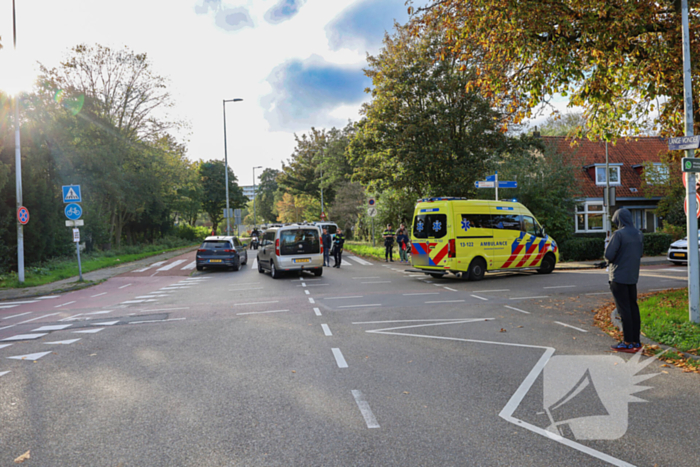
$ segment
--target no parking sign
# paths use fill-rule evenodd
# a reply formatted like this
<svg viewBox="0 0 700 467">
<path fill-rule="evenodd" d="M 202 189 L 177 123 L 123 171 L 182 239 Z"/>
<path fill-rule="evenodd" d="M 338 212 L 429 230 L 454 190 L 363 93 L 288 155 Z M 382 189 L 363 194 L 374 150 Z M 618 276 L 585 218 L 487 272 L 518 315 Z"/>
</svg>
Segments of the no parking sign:
<svg viewBox="0 0 700 467">
<path fill-rule="evenodd" d="M 20 224 L 25 225 L 28 223 L 29 219 L 29 212 L 27 208 L 23 206 L 22 206 L 18 209 L 17 213 L 17 217 Z"/>
</svg>

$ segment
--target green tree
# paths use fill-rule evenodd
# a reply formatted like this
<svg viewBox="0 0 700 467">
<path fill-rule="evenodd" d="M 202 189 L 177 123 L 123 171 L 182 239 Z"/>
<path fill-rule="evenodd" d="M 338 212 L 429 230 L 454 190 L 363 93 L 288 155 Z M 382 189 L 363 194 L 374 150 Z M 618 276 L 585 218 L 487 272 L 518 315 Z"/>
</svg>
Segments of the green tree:
<svg viewBox="0 0 700 467">
<path fill-rule="evenodd" d="M 586 121 L 582 113 L 578 112 L 566 113 L 563 115 L 556 114 L 548 117 L 539 130 L 540 134 L 544 136 L 559 136 L 572 138 L 578 135 L 582 135 L 586 133 Z"/>
<path fill-rule="evenodd" d="M 275 169 L 265 168 L 260 177 L 260 182 L 257 186 L 257 193 L 255 209 L 258 222 L 274 222 L 277 217 L 275 209 L 275 194 L 279 187 L 277 179 L 281 171 Z"/>
<path fill-rule="evenodd" d="M 213 225 L 214 230 L 218 230 L 218 225 L 223 221 L 223 211 L 226 207 L 226 191 L 224 162 L 219 160 L 210 160 L 199 165 L 199 173 L 202 186 L 202 208 L 208 215 Z M 249 200 L 243 194 L 242 190 L 237 184 L 237 179 L 230 167 L 228 168 L 229 186 L 229 204 L 231 209 L 244 208 Z"/>
<path fill-rule="evenodd" d="M 489 106 L 488 102 L 476 93 L 464 91 L 465 86 L 474 78 L 473 74 L 461 72 L 457 60 L 451 57 L 435 63 L 434 58 L 442 42 L 439 35 L 428 32 L 419 37 L 412 36 L 405 27 L 397 26 L 395 35 L 385 37 L 383 50 L 376 56 L 368 56 L 369 68 L 364 71 L 372 80 L 371 102 L 363 106 L 364 117 L 357 126 L 357 132 L 349 147 L 349 156 L 354 169 L 353 179 L 366 185 L 370 191 L 381 192 L 390 188 L 407 191 L 405 196 L 415 199 L 424 196 L 473 196 L 475 192 L 474 184 L 509 146 L 509 138 L 498 129 L 500 114 Z"/>
<path fill-rule="evenodd" d="M 477 89 L 495 105 L 506 109 L 510 122 L 518 123 L 532 115 L 534 109 L 548 102 L 557 92 L 569 97 L 570 105 L 583 107 L 590 136 L 611 140 L 622 134 L 646 133 L 650 113 L 661 112 L 652 127 L 667 136 L 680 132 L 683 119 L 683 80 L 680 2 L 675 0 L 586 0 L 524 0 L 515 2 L 510 0 L 431 0 L 415 14 L 412 33 L 421 36 L 425 27 L 441 30 L 442 50 L 435 55 L 441 59 L 456 53 L 469 70 L 475 66 L 478 78 L 468 83 L 467 90 Z M 690 31 L 697 30 L 700 15 L 700 3 L 689 2 Z M 690 55 L 697 57 L 700 51 L 700 35 L 691 33 Z M 700 118 L 700 106 L 694 104 L 697 135 Z M 698 75 L 700 64 L 696 58 L 692 63 L 692 76 Z M 693 95 L 699 96 L 700 82 L 695 79 Z"/>
</svg>

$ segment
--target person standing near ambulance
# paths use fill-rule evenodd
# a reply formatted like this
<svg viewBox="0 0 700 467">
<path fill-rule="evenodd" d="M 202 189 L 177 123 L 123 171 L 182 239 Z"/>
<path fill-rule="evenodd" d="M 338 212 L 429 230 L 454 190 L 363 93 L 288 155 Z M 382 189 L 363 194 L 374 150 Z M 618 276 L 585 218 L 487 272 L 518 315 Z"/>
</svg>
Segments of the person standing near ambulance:
<svg viewBox="0 0 700 467">
<path fill-rule="evenodd" d="M 609 284 L 617 309 L 622 321 L 623 327 L 624 340 L 611 347 L 614 351 L 632 353 L 642 350 L 642 346 L 640 342 L 640 329 L 641 325 L 639 308 L 637 302 L 637 284 L 639 276 L 641 258 L 643 254 L 643 233 L 635 227 L 631 212 L 624 208 L 620 208 L 613 214 L 612 221 L 619 229 L 613 234 L 605 251 L 605 258 L 609 266 Z"/>
<path fill-rule="evenodd" d="M 385 262 L 389 262 L 389 261 L 393 262 L 393 245 L 395 237 L 395 233 L 393 229 L 391 224 L 387 224 L 387 227 L 383 234 L 385 249 Z"/>
<path fill-rule="evenodd" d="M 342 261 L 342 253 L 345 240 L 342 229 L 338 229 L 333 240 L 333 254 L 335 261 L 333 267 L 340 268 Z"/>
</svg>

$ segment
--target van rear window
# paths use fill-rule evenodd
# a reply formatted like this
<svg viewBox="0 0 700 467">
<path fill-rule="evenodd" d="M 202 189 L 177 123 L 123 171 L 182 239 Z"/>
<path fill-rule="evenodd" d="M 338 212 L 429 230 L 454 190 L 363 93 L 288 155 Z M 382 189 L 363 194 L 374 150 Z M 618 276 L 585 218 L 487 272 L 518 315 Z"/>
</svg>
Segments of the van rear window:
<svg viewBox="0 0 700 467">
<path fill-rule="evenodd" d="M 445 214 L 424 214 L 422 215 L 415 216 L 413 224 L 413 234 L 414 238 L 443 238 L 447 233 L 447 218 Z"/>
<path fill-rule="evenodd" d="M 300 229 L 296 230 L 285 230 L 280 233 L 280 255 L 296 255 L 320 253 L 320 244 L 318 231 L 309 229 Z"/>
</svg>

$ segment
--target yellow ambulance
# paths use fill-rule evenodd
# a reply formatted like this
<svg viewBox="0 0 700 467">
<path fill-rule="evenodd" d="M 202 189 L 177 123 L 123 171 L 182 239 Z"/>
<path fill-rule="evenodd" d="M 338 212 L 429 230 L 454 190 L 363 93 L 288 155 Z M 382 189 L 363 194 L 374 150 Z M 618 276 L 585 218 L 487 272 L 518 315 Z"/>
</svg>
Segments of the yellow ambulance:
<svg viewBox="0 0 700 467">
<path fill-rule="evenodd" d="M 487 271 L 526 269 L 535 269 L 540 273 L 551 273 L 559 259 L 558 247 L 555 241 L 547 235 L 529 210 L 520 203 L 482 200 L 468 200 L 464 198 L 429 198 L 419 200 L 416 205 L 413 219 L 411 241 L 412 264 L 415 268 L 434 277 L 441 277 L 449 273 L 459 274 L 471 280 L 481 280 Z"/>
</svg>

